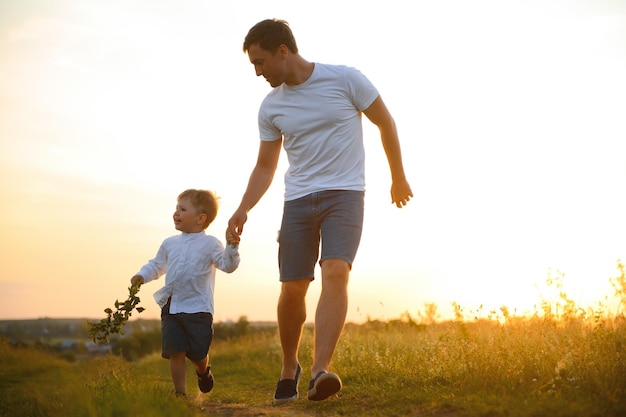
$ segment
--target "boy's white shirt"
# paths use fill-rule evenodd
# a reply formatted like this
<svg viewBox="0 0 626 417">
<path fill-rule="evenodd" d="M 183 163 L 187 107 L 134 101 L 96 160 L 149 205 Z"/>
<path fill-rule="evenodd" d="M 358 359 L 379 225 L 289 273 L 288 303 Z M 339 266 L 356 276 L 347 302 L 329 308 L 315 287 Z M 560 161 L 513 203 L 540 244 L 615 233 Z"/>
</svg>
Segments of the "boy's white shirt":
<svg viewBox="0 0 626 417">
<path fill-rule="evenodd" d="M 170 314 L 208 312 L 214 314 L 214 294 L 216 269 L 229 273 L 237 269 L 240 261 L 238 247 L 227 245 L 225 249 L 223 244 L 216 238 L 203 232 L 196 233 L 184 233 L 166 238 L 161 245 L 155 257 L 142 267 L 137 274 L 142 276 L 145 283 L 155 280 L 165 274 L 165 285 L 154 293 L 154 299 L 161 308 L 171 296 Z"/>
</svg>

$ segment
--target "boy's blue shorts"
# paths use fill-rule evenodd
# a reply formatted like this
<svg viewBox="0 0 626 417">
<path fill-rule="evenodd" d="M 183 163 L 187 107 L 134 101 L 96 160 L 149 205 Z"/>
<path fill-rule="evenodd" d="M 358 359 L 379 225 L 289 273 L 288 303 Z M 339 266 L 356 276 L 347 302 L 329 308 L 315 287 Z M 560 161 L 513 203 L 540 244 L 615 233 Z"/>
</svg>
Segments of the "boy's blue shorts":
<svg viewBox="0 0 626 417">
<path fill-rule="evenodd" d="M 207 356 L 213 337 L 213 318 L 212 314 L 207 312 L 197 313 L 185 313 L 169 314 L 170 303 L 169 302 L 162 308 L 161 315 L 162 345 L 162 358 L 168 358 L 173 354 L 179 352 L 186 352 L 186 357 L 195 362 L 202 360 Z"/>
</svg>

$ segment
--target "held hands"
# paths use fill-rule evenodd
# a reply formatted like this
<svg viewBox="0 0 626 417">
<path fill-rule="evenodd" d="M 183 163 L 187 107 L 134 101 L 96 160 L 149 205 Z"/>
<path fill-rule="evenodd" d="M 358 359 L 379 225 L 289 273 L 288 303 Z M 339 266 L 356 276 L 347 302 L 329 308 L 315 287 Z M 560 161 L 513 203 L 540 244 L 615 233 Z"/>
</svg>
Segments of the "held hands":
<svg viewBox="0 0 626 417">
<path fill-rule="evenodd" d="M 232 232 L 230 228 L 226 230 L 226 239 L 227 243 L 233 246 L 237 246 L 238 245 L 240 241 L 240 237 L 236 234 Z"/>
<path fill-rule="evenodd" d="M 226 239 L 229 244 L 235 245 L 239 243 L 240 239 L 240 235 L 242 234 L 244 225 L 247 220 L 247 215 L 246 211 L 242 209 L 238 209 L 231 217 L 228 222 L 228 227 L 226 233 Z"/>
<path fill-rule="evenodd" d="M 413 195 L 409 184 L 405 177 L 393 181 L 391 189 L 391 197 L 392 203 L 396 204 L 397 208 L 401 208 L 407 204 Z"/>
</svg>

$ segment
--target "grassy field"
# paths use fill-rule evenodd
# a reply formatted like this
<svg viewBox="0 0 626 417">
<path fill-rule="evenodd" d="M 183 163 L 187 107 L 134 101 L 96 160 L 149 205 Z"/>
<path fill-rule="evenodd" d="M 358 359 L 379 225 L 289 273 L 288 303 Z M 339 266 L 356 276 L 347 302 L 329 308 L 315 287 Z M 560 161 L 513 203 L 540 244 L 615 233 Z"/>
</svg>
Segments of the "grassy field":
<svg viewBox="0 0 626 417">
<path fill-rule="evenodd" d="M 271 399 L 280 368 L 280 347 L 275 330 L 255 331 L 226 340 L 216 340 L 211 351 L 211 361 L 217 385 L 210 394 L 199 394 L 191 365 L 188 369 L 188 399 L 174 398 L 167 362 L 156 354 L 131 362 L 114 355 L 71 362 L 32 347 L 15 347 L 0 339 L 0 416 L 12 417 L 173 416 L 369 416 L 374 417 L 413 416 L 459 417 L 463 416 L 558 417 L 599 417 L 626 416 L 626 320 L 623 313 L 609 315 L 601 310 L 581 309 L 561 293 L 557 300 L 542 303 L 541 312 L 523 317 L 511 315 L 505 307 L 496 315 L 494 311 L 482 318 L 473 313 L 466 314 L 457 306 L 456 319 L 444 322 L 433 320 L 435 310 L 417 320 L 408 314 L 396 320 L 347 325 L 334 359 L 333 370 L 342 377 L 344 388 L 338 395 L 322 402 L 306 401 L 306 377 L 300 382 L 301 400 L 274 407 Z M 311 366 L 312 332 L 307 327 L 302 343 L 301 361 L 304 370 Z M 621 285 L 616 292 L 624 300 L 626 281 L 622 270 Z"/>
<path fill-rule="evenodd" d="M 190 366 L 188 383 L 189 399 L 173 398 L 167 363 L 156 354 L 131 363 L 113 355 L 70 363 L 34 348 L 16 348 L 3 341 L 0 345 L 0 416 L 14 417 L 57 416 L 198 416 L 209 415 L 232 416 L 423 416 L 535 416 L 602 417 L 626 415 L 626 326 L 623 318 L 590 323 L 580 318 L 561 321 L 535 319 L 513 319 L 503 324 L 493 320 L 437 323 L 423 326 L 407 320 L 347 326 L 335 358 L 333 370 L 342 376 L 345 387 L 336 397 L 317 403 L 303 399 L 286 405 L 272 406 L 271 398 L 279 370 L 280 356 L 278 340 L 274 332 L 260 332 L 227 341 L 219 341 L 213 346 L 211 359 L 216 380 L 215 390 L 207 395 L 198 392 Z M 302 367 L 310 366 L 312 335 L 307 329 L 303 342 Z M 305 396 L 307 380 L 300 383 L 301 395 Z"/>
</svg>

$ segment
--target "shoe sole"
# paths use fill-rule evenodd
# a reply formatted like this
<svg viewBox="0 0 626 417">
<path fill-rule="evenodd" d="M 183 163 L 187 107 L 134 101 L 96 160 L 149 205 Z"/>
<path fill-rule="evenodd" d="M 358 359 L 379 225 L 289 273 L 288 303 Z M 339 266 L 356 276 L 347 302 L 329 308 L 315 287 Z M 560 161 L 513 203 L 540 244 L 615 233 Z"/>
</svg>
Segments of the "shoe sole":
<svg viewBox="0 0 626 417">
<path fill-rule="evenodd" d="M 273 404 L 280 404 L 295 401 L 298 399 L 298 395 L 296 394 L 297 395 L 287 398 L 283 398 L 279 399 L 275 398 L 273 400 Z"/>
<path fill-rule="evenodd" d="M 333 373 L 324 373 L 315 380 L 314 385 L 312 389 L 308 391 L 308 399 L 312 401 L 320 401 L 325 399 L 335 394 L 341 390 L 342 384 L 339 376 Z"/>
</svg>

